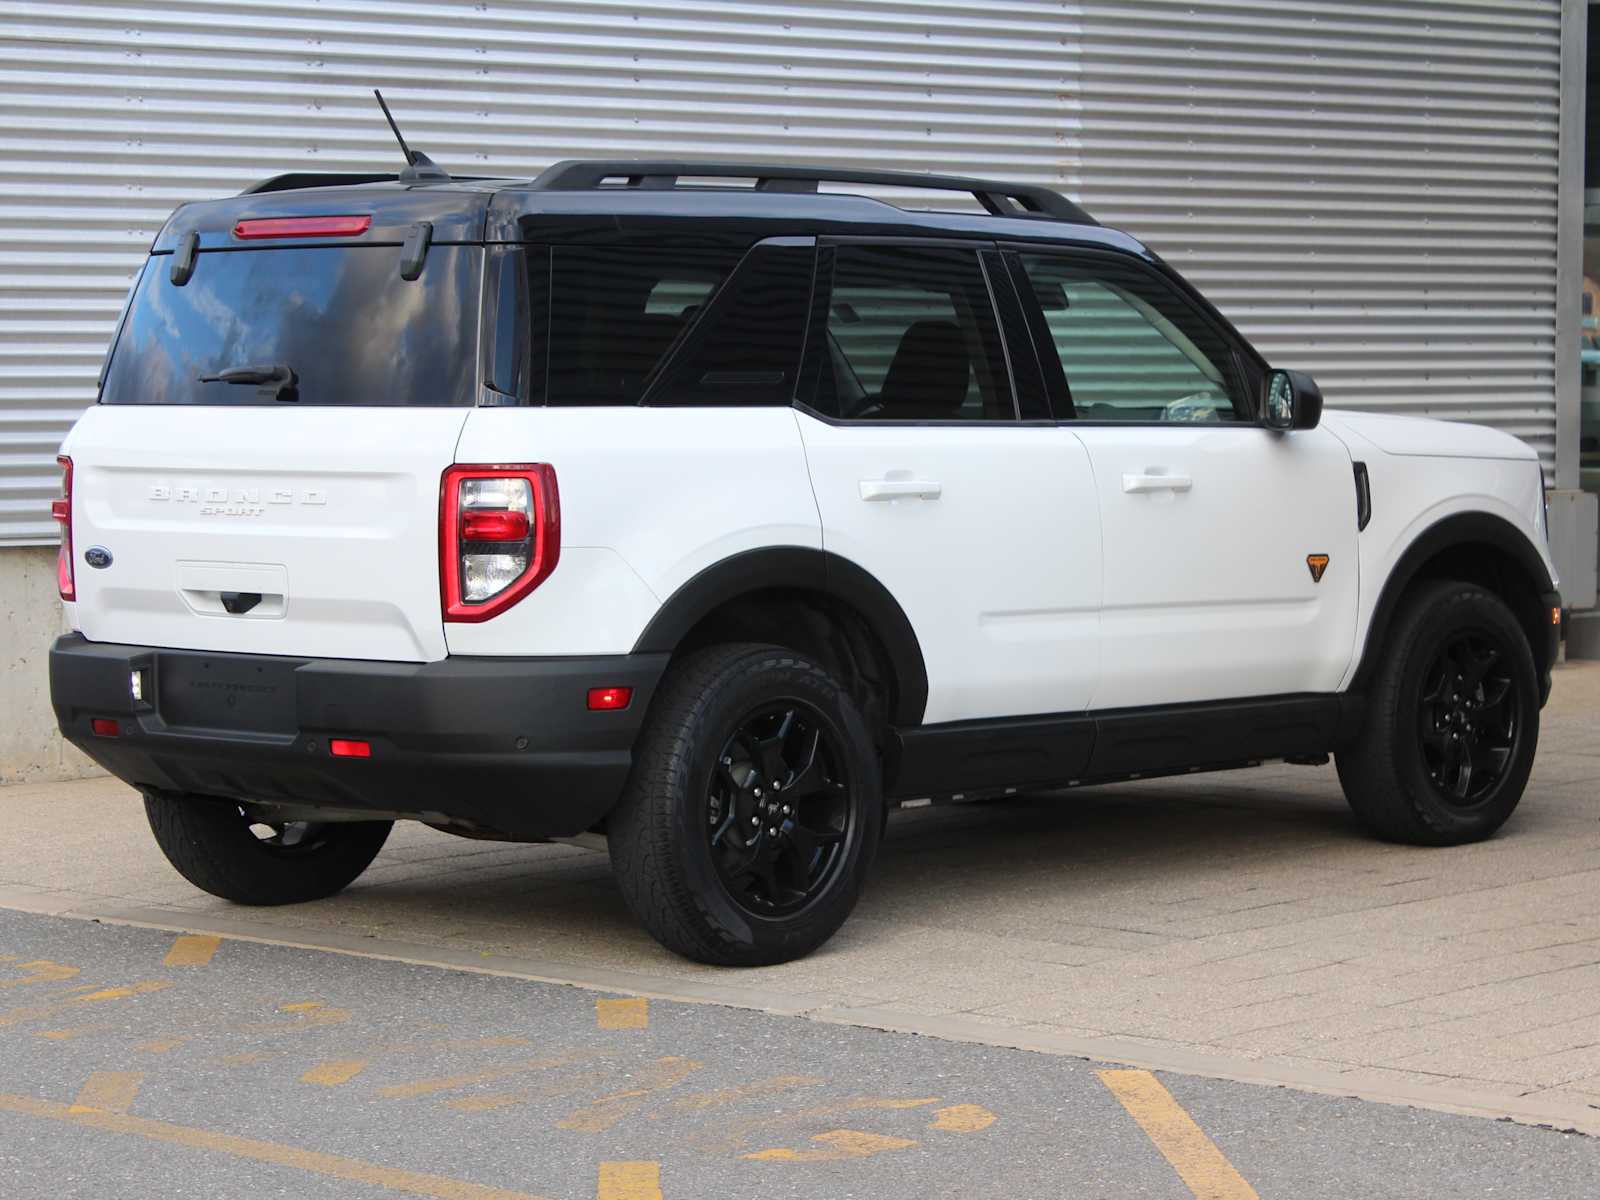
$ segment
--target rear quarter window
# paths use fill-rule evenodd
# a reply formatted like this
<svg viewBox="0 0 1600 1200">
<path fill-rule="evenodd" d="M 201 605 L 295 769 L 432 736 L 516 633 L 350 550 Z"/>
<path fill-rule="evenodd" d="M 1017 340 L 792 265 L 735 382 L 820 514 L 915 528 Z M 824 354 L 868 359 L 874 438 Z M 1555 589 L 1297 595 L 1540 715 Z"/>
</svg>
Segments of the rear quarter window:
<svg viewBox="0 0 1600 1200">
<path fill-rule="evenodd" d="M 305 405 L 454 406 L 474 403 L 482 247 L 437 245 L 430 249 L 421 276 L 410 282 L 399 277 L 400 249 L 395 246 L 281 248 L 201 252 L 192 278 L 181 287 L 170 282 L 170 256 L 153 256 L 135 291 L 105 376 L 102 404 L 206 405 L 296 403 Z M 294 371 L 295 386 L 270 396 L 251 384 L 200 381 L 232 368 L 280 366 Z"/>
</svg>

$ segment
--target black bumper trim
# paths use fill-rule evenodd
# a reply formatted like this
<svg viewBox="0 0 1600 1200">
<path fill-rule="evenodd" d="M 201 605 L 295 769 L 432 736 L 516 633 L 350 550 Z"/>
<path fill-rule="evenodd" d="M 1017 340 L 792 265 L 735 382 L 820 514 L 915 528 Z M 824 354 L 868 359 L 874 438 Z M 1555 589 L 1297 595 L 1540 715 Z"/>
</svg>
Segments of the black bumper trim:
<svg viewBox="0 0 1600 1200">
<path fill-rule="evenodd" d="M 631 749 L 669 656 L 657 653 L 564 658 L 449 658 L 425 664 L 278 657 L 93 643 L 73 633 L 57 640 L 50 653 L 51 697 L 63 735 L 111 773 L 141 789 L 215 795 L 347 816 L 404 816 L 515 838 L 568 837 L 592 828 L 616 802 L 631 767 Z M 586 692 L 597 686 L 632 686 L 634 699 L 625 710 L 596 712 L 587 709 Z M 329 737 L 364 739 L 373 747 L 370 759 L 333 758 L 328 748 Z M 95 717 L 117 720 L 119 737 L 96 736 L 90 726 Z M 129 680 L 133 670 L 144 670 L 144 700 L 133 701 Z"/>
</svg>

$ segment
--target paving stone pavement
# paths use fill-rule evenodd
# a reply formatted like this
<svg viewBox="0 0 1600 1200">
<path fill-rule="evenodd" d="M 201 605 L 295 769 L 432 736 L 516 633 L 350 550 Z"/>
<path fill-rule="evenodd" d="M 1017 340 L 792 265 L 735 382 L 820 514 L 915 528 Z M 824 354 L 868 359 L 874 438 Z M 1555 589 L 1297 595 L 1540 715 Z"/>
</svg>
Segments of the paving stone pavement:
<svg viewBox="0 0 1600 1200">
<path fill-rule="evenodd" d="M 113 779 L 0 788 L 0 904 L 324 944 L 372 945 L 378 952 L 603 985 L 611 978 L 664 995 L 698 995 L 818 1017 L 1307 1086 L 1600 1128 L 1600 663 L 1559 667 L 1532 781 L 1520 810 L 1499 837 L 1474 847 L 1423 849 L 1379 844 L 1356 828 L 1331 769 L 1280 766 L 897 814 L 859 911 L 826 949 L 801 962 L 753 971 L 725 972 L 676 960 L 637 929 L 614 890 L 605 855 L 564 846 L 515 846 L 464 840 L 402 824 L 373 868 L 341 897 L 287 909 L 243 910 L 195 891 L 173 873 L 150 840 L 136 796 Z"/>
</svg>

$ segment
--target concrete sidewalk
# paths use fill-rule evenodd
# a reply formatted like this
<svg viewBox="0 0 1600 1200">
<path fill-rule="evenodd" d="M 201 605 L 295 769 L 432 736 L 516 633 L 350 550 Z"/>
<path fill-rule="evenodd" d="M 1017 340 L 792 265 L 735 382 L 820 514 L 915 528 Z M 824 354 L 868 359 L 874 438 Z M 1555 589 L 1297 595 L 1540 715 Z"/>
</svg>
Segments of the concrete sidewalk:
<svg viewBox="0 0 1600 1200">
<path fill-rule="evenodd" d="M 1532 783 L 1518 815 L 1492 842 L 1444 851 L 1390 846 L 1367 839 L 1350 818 L 1331 768 L 1278 767 L 895 816 L 873 882 L 857 914 L 826 949 L 798 964 L 738 973 L 700 967 L 669 956 L 635 926 L 614 890 L 604 855 L 569 848 L 472 842 L 402 825 L 370 872 L 340 898 L 282 910 L 242 910 L 194 891 L 169 868 L 150 839 L 136 795 L 113 780 L 14 786 L 0 791 L 0 905 L 250 936 L 666 996 L 711 1000 L 854 1023 L 1556 1124 L 1600 1132 L 1600 665 L 1559 668 Z"/>
</svg>

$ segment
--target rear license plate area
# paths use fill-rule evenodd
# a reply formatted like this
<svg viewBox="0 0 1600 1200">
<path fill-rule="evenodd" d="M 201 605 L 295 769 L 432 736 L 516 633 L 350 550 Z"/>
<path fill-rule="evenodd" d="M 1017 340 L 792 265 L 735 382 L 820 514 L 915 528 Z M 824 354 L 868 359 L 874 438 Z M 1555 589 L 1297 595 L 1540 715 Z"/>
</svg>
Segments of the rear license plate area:
<svg viewBox="0 0 1600 1200">
<path fill-rule="evenodd" d="M 303 664 L 295 660 L 244 660 L 224 656 L 166 655 L 159 657 L 157 670 L 161 719 L 169 726 L 289 734 L 296 732 L 295 670 Z"/>
</svg>

